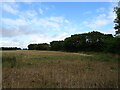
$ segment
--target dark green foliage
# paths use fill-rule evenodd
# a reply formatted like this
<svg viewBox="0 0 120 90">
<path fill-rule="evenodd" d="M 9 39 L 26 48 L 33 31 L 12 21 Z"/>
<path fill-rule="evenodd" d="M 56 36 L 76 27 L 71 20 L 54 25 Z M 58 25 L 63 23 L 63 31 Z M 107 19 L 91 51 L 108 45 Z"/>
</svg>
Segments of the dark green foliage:
<svg viewBox="0 0 120 90">
<path fill-rule="evenodd" d="M 13 47 L 0 47 L 0 50 L 21 50 L 21 48 Z"/>
<path fill-rule="evenodd" d="M 105 34 L 95 31 L 92 32 L 80 34 L 77 34 L 73 35 L 70 37 L 65 39 L 64 42 L 64 46 L 66 51 L 75 51 L 73 52 L 82 51 L 98 51 L 96 52 L 100 51 L 103 51 L 104 48 L 105 50 L 104 45 L 105 43 L 103 42 L 107 39 L 113 38 L 114 37 L 110 34 Z"/>
<path fill-rule="evenodd" d="M 71 37 L 65 39 L 64 42 L 65 50 L 68 51 L 76 52 L 82 50 L 84 50 L 86 46 L 86 40 L 84 35 L 80 34 L 74 34 L 76 35 L 71 35 Z"/>
<path fill-rule="evenodd" d="M 41 43 L 43 44 L 38 44 L 36 49 L 39 50 L 48 50 L 49 48 L 49 44 L 45 43 Z"/>
<path fill-rule="evenodd" d="M 64 50 L 64 41 L 54 41 L 50 42 L 50 50 L 55 50 L 56 51 L 60 50 Z"/>
<path fill-rule="evenodd" d="M 28 45 L 28 49 L 31 50 L 48 50 L 49 48 L 49 44 L 45 43 L 40 43 L 42 44 L 32 44 Z"/>
<path fill-rule="evenodd" d="M 48 50 L 63 51 L 76 52 L 85 51 L 89 52 L 88 51 L 92 52 L 90 51 L 97 52 L 105 52 L 116 53 L 120 54 L 119 47 L 120 49 L 120 38 L 114 37 L 113 38 L 112 34 L 105 34 L 97 31 L 93 31 L 91 32 L 80 34 L 70 35 L 72 36 L 67 38 L 63 41 L 54 41 L 50 42 L 50 47 L 49 44 L 45 43 L 39 44 L 32 44 L 28 45 L 28 49 L 31 50 Z"/>
<path fill-rule="evenodd" d="M 120 2 L 119 0 L 118 5 L 118 6 L 114 8 L 114 10 L 116 14 L 116 19 L 114 20 L 115 26 L 114 28 L 116 29 L 116 36 L 119 36 L 120 34 L 120 4 L 119 6 Z"/>
<path fill-rule="evenodd" d="M 23 48 L 22 50 L 27 50 L 27 48 Z"/>
<path fill-rule="evenodd" d="M 28 44 L 28 49 L 31 50 L 37 50 L 37 44 L 30 44 L 29 46 Z"/>
<path fill-rule="evenodd" d="M 120 54 L 120 49 L 119 51 L 120 45 L 120 38 L 114 37 L 116 38 L 109 38 L 104 41 L 104 46 L 105 44 L 104 49 L 104 51 L 107 52 L 116 53 Z"/>
</svg>

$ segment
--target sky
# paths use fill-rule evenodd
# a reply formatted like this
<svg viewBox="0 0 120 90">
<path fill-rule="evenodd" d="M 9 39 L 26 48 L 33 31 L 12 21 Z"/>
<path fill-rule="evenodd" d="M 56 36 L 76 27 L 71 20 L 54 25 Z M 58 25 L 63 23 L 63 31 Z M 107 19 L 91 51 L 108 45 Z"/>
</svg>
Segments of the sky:
<svg viewBox="0 0 120 90">
<path fill-rule="evenodd" d="M 114 6 L 115 8 L 115 3 L 111 2 L 0 2 L 0 8 L 2 12 L 0 12 L 0 18 L 2 23 L 0 25 L 0 32 L 2 32 L 0 36 L 0 48 L 1 46 L 8 47 L 14 47 L 27 48 L 28 44 L 39 43 L 48 43 L 52 41 L 60 40 L 64 40 L 67 37 L 69 37 L 74 34 L 78 34 L 85 33 L 93 31 L 97 31 L 108 34 L 115 34 L 114 25 L 115 14 L 113 11 Z"/>
</svg>

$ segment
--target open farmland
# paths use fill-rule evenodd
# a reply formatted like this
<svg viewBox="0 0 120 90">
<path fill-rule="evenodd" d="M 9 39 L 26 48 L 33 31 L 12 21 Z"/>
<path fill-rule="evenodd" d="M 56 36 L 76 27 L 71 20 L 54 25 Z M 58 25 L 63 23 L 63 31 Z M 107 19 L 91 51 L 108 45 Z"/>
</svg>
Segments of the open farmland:
<svg viewBox="0 0 120 90">
<path fill-rule="evenodd" d="M 5 88 L 118 88 L 118 60 L 120 56 L 112 54 L 92 53 L 72 53 L 56 51 L 40 51 L 28 50 L 30 51 L 24 50 L 20 50 L 16 51 L 2 51 L 2 61 L 3 65 L 2 72 L 2 87 Z"/>
</svg>

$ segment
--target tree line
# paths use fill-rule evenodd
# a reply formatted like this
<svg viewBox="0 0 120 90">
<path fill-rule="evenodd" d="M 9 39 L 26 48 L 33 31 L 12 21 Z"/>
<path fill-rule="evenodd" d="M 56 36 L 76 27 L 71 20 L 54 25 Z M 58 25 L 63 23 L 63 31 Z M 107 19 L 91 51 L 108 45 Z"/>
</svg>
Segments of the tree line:
<svg viewBox="0 0 120 90">
<path fill-rule="evenodd" d="M 49 44 L 45 43 L 40 43 L 42 44 L 29 44 L 28 46 L 28 50 L 49 50 Z"/>
<path fill-rule="evenodd" d="M 0 47 L 0 50 L 21 50 L 21 48 L 13 47 Z"/>
<path fill-rule="evenodd" d="M 104 34 L 100 32 L 96 31 L 94 31 L 90 32 L 81 34 L 75 34 L 70 36 L 72 37 L 67 37 L 67 38 L 61 41 L 54 41 L 50 42 L 50 44 L 45 43 L 37 44 L 32 44 L 28 45 L 28 49 L 31 50 L 47 50 L 62 51 L 74 52 L 87 51 L 102 52 L 118 53 L 120 53 L 120 51 L 118 50 L 120 47 L 120 38 L 116 37 L 112 37 L 114 36 L 111 34 Z"/>
</svg>

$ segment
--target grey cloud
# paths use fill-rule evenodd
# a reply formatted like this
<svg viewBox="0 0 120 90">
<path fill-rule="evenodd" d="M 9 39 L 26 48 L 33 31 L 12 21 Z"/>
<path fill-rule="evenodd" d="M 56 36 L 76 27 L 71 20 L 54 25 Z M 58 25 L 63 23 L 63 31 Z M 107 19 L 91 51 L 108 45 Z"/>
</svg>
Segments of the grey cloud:
<svg viewBox="0 0 120 90">
<path fill-rule="evenodd" d="M 2 32 L 2 37 L 14 37 L 22 35 L 29 35 L 36 34 L 43 33 L 46 31 L 41 29 L 39 29 L 41 30 L 32 28 L 29 26 L 21 26 L 17 28 L 13 27 L 8 27 L 10 28 L 3 26 L 0 27 L 0 32 Z"/>
<path fill-rule="evenodd" d="M 10 28 L 2 27 L 3 28 L 0 28 L 1 33 L 2 31 L 2 37 L 13 37 L 19 35 L 19 32 L 14 29 L 16 28 Z"/>
</svg>

